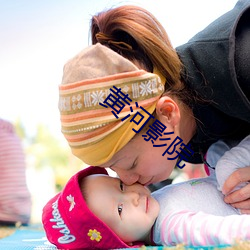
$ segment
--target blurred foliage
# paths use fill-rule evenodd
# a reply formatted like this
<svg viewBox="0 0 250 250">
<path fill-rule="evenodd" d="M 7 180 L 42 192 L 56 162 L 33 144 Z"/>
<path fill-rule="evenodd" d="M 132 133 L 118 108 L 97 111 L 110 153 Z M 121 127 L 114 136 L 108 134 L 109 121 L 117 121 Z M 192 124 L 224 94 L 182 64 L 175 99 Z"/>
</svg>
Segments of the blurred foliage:
<svg viewBox="0 0 250 250">
<path fill-rule="evenodd" d="M 15 127 L 16 132 L 18 136 L 22 139 L 25 139 L 26 137 L 26 132 L 24 127 L 21 121 L 22 120 L 18 118 L 15 122 L 15 124 L 13 124 Z"/>
<path fill-rule="evenodd" d="M 55 137 L 45 125 L 41 124 L 38 125 L 34 136 L 28 136 L 22 123 L 19 119 L 14 123 L 17 133 L 23 141 L 24 147 L 26 153 L 27 167 L 31 167 L 37 169 L 48 167 L 52 167 L 55 177 L 56 187 L 59 192 L 61 189 L 72 175 L 81 169 L 85 167 L 84 163 L 74 156 L 73 156 L 69 147 L 65 139 L 63 137 L 61 140 Z"/>
</svg>

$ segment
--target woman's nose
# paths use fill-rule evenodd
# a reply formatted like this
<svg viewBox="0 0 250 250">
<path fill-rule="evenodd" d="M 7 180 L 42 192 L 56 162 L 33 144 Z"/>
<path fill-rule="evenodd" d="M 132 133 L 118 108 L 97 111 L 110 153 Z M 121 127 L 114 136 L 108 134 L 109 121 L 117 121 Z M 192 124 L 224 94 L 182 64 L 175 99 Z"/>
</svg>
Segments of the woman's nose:
<svg viewBox="0 0 250 250">
<path fill-rule="evenodd" d="M 118 168 L 113 167 L 112 169 L 117 173 L 119 177 L 122 181 L 124 183 L 127 185 L 131 185 L 135 183 L 139 180 L 139 175 L 135 173 L 130 173 L 129 171 L 120 169 Z"/>
</svg>

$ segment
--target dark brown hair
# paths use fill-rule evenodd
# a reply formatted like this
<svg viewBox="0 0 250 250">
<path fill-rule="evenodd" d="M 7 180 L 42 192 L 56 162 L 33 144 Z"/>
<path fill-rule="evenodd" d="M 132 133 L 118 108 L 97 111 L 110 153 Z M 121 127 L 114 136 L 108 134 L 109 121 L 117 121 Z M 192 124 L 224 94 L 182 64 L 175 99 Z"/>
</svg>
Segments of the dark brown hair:
<svg viewBox="0 0 250 250">
<path fill-rule="evenodd" d="M 189 104 L 190 93 L 189 92 L 181 81 L 181 70 L 182 64 L 175 50 L 172 45 L 164 28 L 159 22 L 151 13 L 144 9 L 136 6 L 126 5 L 98 13 L 98 14 L 92 17 L 91 24 L 91 36 L 93 44 L 100 43 L 110 48 L 131 61 L 136 61 L 148 71 L 153 72 L 154 67 L 166 78 L 165 89 L 166 93 L 176 96 L 181 101 L 186 104 Z"/>
</svg>

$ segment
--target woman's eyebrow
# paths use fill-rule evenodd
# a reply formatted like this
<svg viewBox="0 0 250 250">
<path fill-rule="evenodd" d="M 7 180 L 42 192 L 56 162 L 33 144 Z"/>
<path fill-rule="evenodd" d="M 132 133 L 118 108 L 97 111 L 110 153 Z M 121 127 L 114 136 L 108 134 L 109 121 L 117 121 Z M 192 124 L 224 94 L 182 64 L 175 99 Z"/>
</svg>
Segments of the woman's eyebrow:
<svg viewBox="0 0 250 250">
<path fill-rule="evenodd" d="M 114 171 L 112 168 L 114 165 L 118 165 L 116 164 L 118 163 L 124 159 L 125 158 L 127 157 L 125 156 L 123 156 L 123 157 L 113 162 L 113 163 L 108 167 Z"/>
<path fill-rule="evenodd" d="M 130 166 L 132 167 L 126 168 L 123 167 L 121 168 L 127 171 L 132 170 L 136 167 L 136 159 L 138 158 L 136 158 L 132 165 Z M 114 165 L 116 165 L 117 162 L 122 161 L 120 160 L 116 162 L 116 163 L 112 164 L 107 168 L 109 168 L 113 171 L 116 172 L 113 168 Z M 124 156 L 123 158 L 125 158 Z"/>
</svg>

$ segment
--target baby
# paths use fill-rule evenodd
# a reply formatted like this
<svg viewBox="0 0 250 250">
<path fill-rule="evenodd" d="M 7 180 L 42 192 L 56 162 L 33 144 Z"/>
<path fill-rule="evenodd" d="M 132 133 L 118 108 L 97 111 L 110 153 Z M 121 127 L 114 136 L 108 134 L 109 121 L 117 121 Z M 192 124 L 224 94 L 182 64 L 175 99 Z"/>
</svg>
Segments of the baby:
<svg viewBox="0 0 250 250">
<path fill-rule="evenodd" d="M 250 215 L 240 215 L 240 212 L 223 201 L 224 195 L 219 190 L 223 185 L 222 181 L 237 168 L 246 166 L 245 161 L 250 160 L 250 135 L 239 144 L 228 151 L 221 157 L 216 166 L 216 172 L 219 176 L 217 183 L 213 170 L 209 177 L 191 180 L 186 182 L 167 186 L 151 194 L 149 190 L 140 184 L 134 184 L 130 186 L 124 185 L 119 178 L 109 177 L 105 169 L 97 167 L 89 167 L 79 172 L 70 179 L 62 191 L 49 201 L 44 208 L 42 221 L 49 241 L 61 249 L 100 249 L 131 248 L 143 245 L 174 245 L 181 243 L 191 246 L 200 246 L 226 244 L 232 244 L 237 239 L 245 240 L 250 239 Z M 213 156 L 208 158 L 211 162 L 216 161 L 216 147 L 227 150 L 227 144 L 220 141 L 212 147 Z M 220 174 L 221 164 L 226 174 Z"/>
</svg>

